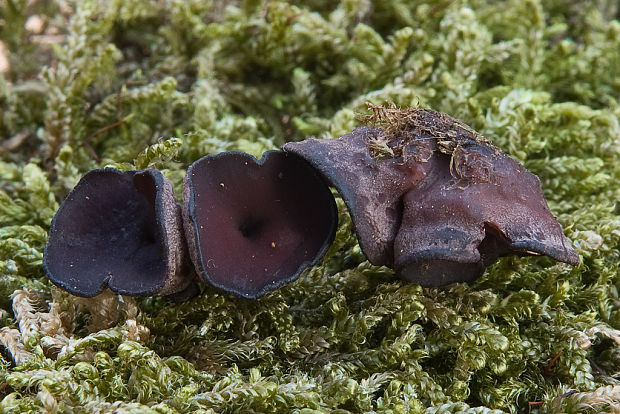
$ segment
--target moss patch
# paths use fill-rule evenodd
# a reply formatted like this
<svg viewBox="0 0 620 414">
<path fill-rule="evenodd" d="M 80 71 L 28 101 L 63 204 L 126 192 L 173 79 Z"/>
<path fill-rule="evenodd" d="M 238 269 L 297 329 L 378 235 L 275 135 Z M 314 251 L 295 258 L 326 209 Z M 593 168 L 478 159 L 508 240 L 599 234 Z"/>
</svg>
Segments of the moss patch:
<svg viewBox="0 0 620 414">
<path fill-rule="evenodd" d="M 620 124 L 620 26 L 616 2 L 537 0 L 381 1 L 231 1 L 176 0 L 44 1 L 6 0 L 0 9 L 0 50 L 4 68 L 0 78 L 0 242 L 0 387 L 2 412 L 114 412 L 385 412 L 609 412 L 620 400 Z M 473 284 L 430 290 L 395 280 L 390 270 L 369 265 L 359 250 L 345 206 L 339 199 L 340 223 L 335 243 L 322 264 L 305 273 L 297 282 L 254 302 L 235 298 L 207 289 L 201 297 L 176 306 L 160 298 L 132 299 L 106 294 L 86 301 L 54 289 L 41 272 L 41 259 L 50 221 L 60 201 L 87 170 L 105 166 L 160 169 L 174 184 L 179 197 L 185 168 L 201 156 L 234 149 L 260 156 L 263 151 L 312 135 L 331 138 L 351 131 L 368 112 L 366 104 L 432 108 L 460 119 L 539 176 L 551 208 L 584 260 L 575 268 L 543 258 L 503 258 Z"/>
</svg>

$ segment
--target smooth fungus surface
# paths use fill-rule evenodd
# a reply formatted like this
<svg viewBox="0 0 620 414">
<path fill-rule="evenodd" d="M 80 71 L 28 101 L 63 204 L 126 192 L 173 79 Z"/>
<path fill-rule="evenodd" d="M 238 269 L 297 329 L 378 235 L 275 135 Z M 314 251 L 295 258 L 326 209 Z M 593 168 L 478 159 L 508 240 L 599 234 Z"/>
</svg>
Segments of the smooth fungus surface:
<svg viewBox="0 0 620 414">
<path fill-rule="evenodd" d="M 244 153 L 230 152 L 204 157 L 190 166 L 186 176 L 184 197 L 185 201 L 184 214 L 190 255 L 199 273 L 207 282 L 225 291 L 249 298 L 255 298 L 297 278 L 304 269 L 320 260 L 333 240 L 337 222 L 337 213 L 333 197 L 328 187 L 308 163 L 295 155 L 277 151 L 268 151 L 260 161 Z"/>
<path fill-rule="evenodd" d="M 170 183 L 157 171 L 120 171 L 108 168 L 89 171 L 63 202 L 52 223 L 44 257 L 44 269 L 51 280 L 64 289 L 76 295 L 90 297 L 101 293 L 107 285 L 114 292 L 130 295 L 168 294 L 184 288 L 187 284 L 180 273 L 184 259 L 184 245 L 181 228 L 180 208 L 174 200 Z"/>
</svg>

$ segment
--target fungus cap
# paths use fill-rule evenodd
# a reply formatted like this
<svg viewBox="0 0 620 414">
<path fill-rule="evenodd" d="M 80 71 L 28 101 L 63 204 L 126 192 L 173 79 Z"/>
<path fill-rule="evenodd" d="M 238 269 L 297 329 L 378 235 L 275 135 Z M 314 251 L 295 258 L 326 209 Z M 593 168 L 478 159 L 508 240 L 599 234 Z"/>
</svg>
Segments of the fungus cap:
<svg viewBox="0 0 620 414">
<path fill-rule="evenodd" d="M 371 263 L 393 267 L 402 278 L 428 286 L 438 286 L 475 279 L 497 258 L 508 254 L 529 255 L 547 255 L 557 260 L 576 265 L 580 259 L 546 204 L 539 180 L 516 161 L 501 152 L 468 126 L 453 118 L 435 111 L 413 108 L 382 113 L 382 119 L 387 120 L 385 128 L 362 127 L 337 139 L 312 139 L 284 145 L 283 150 L 302 156 L 318 169 L 341 194 L 350 211 L 361 247 Z"/>
<path fill-rule="evenodd" d="M 241 152 L 227 152 L 200 158 L 188 168 L 184 184 L 184 220 L 190 255 L 198 273 L 207 282 L 224 291 L 248 298 L 255 298 L 294 280 L 308 267 L 317 263 L 327 251 L 334 237 L 337 223 L 337 210 L 332 194 L 320 175 L 301 157 L 279 151 L 267 151 L 260 160 Z"/>
<path fill-rule="evenodd" d="M 44 251 L 43 269 L 53 283 L 77 296 L 91 297 L 100 293 L 107 287 L 117 293 L 134 296 L 151 295 L 166 295 L 180 292 L 192 284 L 187 274 L 186 247 L 182 230 L 181 209 L 174 198 L 171 183 L 157 170 L 120 171 L 111 168 L 92 170 L 86 174 L 64 200 L 52 221 L 48 241 Z"/>
</svg>

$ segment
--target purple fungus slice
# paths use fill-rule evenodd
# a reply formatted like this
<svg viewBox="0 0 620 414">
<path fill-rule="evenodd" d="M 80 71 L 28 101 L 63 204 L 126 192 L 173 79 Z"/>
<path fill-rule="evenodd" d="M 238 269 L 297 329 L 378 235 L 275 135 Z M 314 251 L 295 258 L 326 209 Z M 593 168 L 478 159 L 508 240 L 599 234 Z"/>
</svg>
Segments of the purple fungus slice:
<svg viewBox="0 0 620 414">
<path fill-rule="evenodd" d="M 226 292 L 248 298 L 256 298 L 296 279 L 304 269 L 317 263 L 325 254 L 334 238 L 337 224 L 337 210 L 333 196 L 320 175 L 303 158 L 280 151 L 267 151 L 260 161 L 246 153 L 226 152 L 201 158 L 188 168 L 184 185 L 184 220 L 190 255 L 198 273 L 210 284 Z"/>
<path fill-rule="evenodd" d="M 318 169 L 341 194 L 350 211 L 361 247 L 371 263 L 393 267 L 401 278 L 429 287 L 474 280 L 499 257 L 511 254 L 524 255 L 547 255 L 556 260 L 576 265 L 580 260 L 546 203 L 538 178 L 466 125 L 447 115 L 435 111 L 415 108 L 402 110 L 393 108 L 372 107 L 374 114 L 370 119 L 380 126 L 358 128 L 351 133 L 336 139 L 309 139 L 301 142 L 284 144 L 283 150 L 302 156 Z"/>
<path fill-rule="evenodd" d="M 181 208 L 174 198 L 171 183 L 157 170 L 133 171 L 121 171 L 109 168 L 93 170 L 87 173 L 65 199 L 53 219 L 43 261 L 44 271 L 53 283 L 77 296 L 91 297 L 100 293 L 107 287 L 119 294 L 135 296 L 177 294 L 191 286 L 191 281 L 188 277 L 187 253 L 182 227 Z"/>
</svg>

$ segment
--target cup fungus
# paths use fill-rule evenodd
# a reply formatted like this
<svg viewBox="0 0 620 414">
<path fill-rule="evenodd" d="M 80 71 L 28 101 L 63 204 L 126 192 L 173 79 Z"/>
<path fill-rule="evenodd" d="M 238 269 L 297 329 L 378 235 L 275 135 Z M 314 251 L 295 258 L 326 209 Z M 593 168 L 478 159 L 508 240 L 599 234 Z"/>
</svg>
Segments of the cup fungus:
<svg viewBox="0 0 620 414">
<path fill-rule="evenodd" d="M 436 111 L 414 108 L 402 110 L 391 108 L 373 107 L 373 121 L 382 123 L 382 127 L 362 127 L 337 139 L 312 139 L 284 145 L 283 150 L 302 156 L 314 166 L 338 189 L 350 211 L 361 247 L 371 263 L 393 267 L 402 278 L 426 286 L 440 286 L 455 282 L 471 281 L 481 275 L 485 268 L 501 256 L 510 254 L 525 255 L 547 255 L 557 260 L 574 265 L 578 264 L 579 258 L 547 205 L 537 177 L 529 172 L 520 164 L 491 145 L 486 139 L 458 120 Z"/>
<path fill-rule="evenodd" d="M 53 219 L 43 261 L 44 270 L 52 282 L 76 296 L 91 297 L 102 292 L 106 286 L 116 293 L 135 296 L 176 294 L 191 286 L 191 281 L 187 276 L 187 254 L 182 228 L 181 208 L 174 198 L 171 184 L 159 171 L 153 170 L 123 172 L 109 168 L 91 170 L 84 176 L 63 202 Z"/>
<path fill-rule="evenodd" d="M 190 255 L 198 273 L 210 284 L 224 291 L 248 298 L 255 298 L 296 279 L 304 269 L 318 262 L 326 252 L 334 238 L 337 222 L 337 210 L 332 194 L 320 175 L 303 158 L 280 151 L 267 151 L 259 161 L 247 154 L 236 152 L 226 152 L 201 158 L 189 167 L 184 182 L 184 220 Z"/>
</svg>

